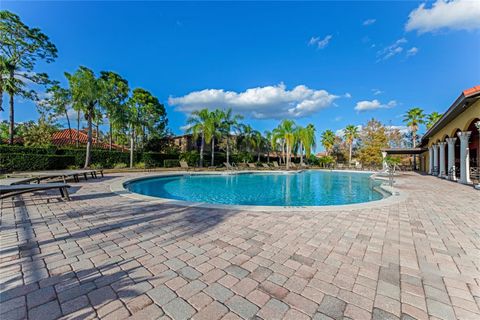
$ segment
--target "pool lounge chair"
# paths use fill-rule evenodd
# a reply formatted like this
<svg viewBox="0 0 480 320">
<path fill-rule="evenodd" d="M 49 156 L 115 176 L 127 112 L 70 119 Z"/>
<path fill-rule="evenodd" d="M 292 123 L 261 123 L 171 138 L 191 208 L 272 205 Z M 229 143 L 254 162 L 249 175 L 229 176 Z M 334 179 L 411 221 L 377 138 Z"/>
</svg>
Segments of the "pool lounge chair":
<svg viewBox="0 0 480 320">
<path fill-rule="evenodd" d="M 23 177 L 19 177 L 17 178 L 8 178 L 0 179 L 0 185 L 6 186 L 10 185 L 23 184 L 27 184 L 31 182 L 37 181 L 37 179 L 35 178 L 30 177 L 25 178 Z"/>
<path fill-rule="evenodd" d="M 71 174 L 67 174 L 62 171 L 40 171 L 36 172 L 27 172 L 8 174 L 7 177 L 10 178 L 30 178 L 31 181 L 36 181 L 34 182 L 39 183 L 44 180 L 51 181 L 61 181 L 65 183 L 68 178 L 74 178 L 75 181 L 77 181 L 77 177 Z"/>
<path fill-rule="evenodd" d="M 262 167 L 265 169 L 271 170 L 272 168 L 266 163 L 261 163 Z"/>
<path fill-rule="evenodd" d="M 248 167 L 251 169 L 257 169 L 257 167 L 255 163 L 247 163 Z"/>
<path fill-rule="evenodd" d="M 62 197 L 70 200 L 68 192 L 69 185 L 64 183 L 48 183 L 46 184 L 27 184 L 5 185 L 0 185 L 0 199 L 2 199 L 21 194 L 39 191 L 43 190 L 58 189 Z"/>
<path fill-rule="evenodd" d="M 280 169 L 284 166 L 280 166 L 277 161 L 275 161 L 271 162 L 273 163 L 274 168 L 279 169 Z"/>
<path fill-rule="evenodd" d="M 195 170 L 195 168 L 188 165 L 189 164 L 185 161 L 181 160 L 180 162 L 179 160 L 180 166 L 181 168 L 187 171 L 194 170 Z"/>
<path fill-rule="evenodd" d="M 228 170 L 238 170 L 238 166 L 237 168 L 234 164 L 226 163 L 228 162 L 223 162 L 223 164 L 226 168 Z"/>
<path fill-rule="evenodd" d="M 7 177 L 18 178 L 22 177 L 25 178 L 30 178 L 38 183 L 43 180 L 56 181 L 63 181 L 65 184 L 67 179 L 72 178 L 75 182 L 79 182 L 79 176 L 83 175 L 86 181 L 89 175 L 93 178 L 97 178 L 97 173 L 101 174 L 104 178 L 103 169 L 80 169 L 78 170 L 60 170 L 44 171 L 30 172 L 16 173 L 7 175 Z"/>
</svg>

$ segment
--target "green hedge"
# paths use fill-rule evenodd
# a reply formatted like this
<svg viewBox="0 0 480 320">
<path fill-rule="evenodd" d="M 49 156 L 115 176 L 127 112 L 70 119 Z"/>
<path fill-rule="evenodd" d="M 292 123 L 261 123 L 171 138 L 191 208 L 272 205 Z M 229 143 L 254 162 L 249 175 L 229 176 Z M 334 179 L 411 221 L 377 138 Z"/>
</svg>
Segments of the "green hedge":
<svg viewBox="0 0 480 320">
<path fill-rule="evenodd" d="M 7 171 L 37 170 L 58 169 L 62 169 L 70 166 L 83 167 L 85 160 L 86 152 L 85 148 L 63 148 L 49 147 L 45 148 L 31 147 L 0 145 L 0 171 Z M 186 160 L 190 166 L 197 166 L 199 162 L 199 155 L 197 151 L 191 151 L 180 154 L 167 154 L 155 152 L 134 152 L 134 163 L 143 162 L 146 168 L 163 167 L 175 167 L 179 166 L 178 159 Z M 104 168 L 114 168 L 116 164 L 124 163 L 128 165 L 130 162 L 130 156 L 129 152 L 113 151 L 102 149 L 92 149 L 91 162 L 92 166 Z M 245 162 L 253 162 L 257 160 L 257 157 L 250 154 L 242 152 L 243 153 L 231 154 L 230 162 L 240 163 Z M 215 165 L 217 166 L 226 161 L 226 155 L 222 152 L 215 152 Z M 204 152 L 204 166 L 210 166 L 211 152 Z M 271 157 L 270 161 L 279 160 L 275 157 Z M 262 156 L 261 161 L 266 162 L 266 158 Z"/>
<path fill-rule="evenodd" d="M 38 170 L 65 168 L 69 166 L 83 167 L 85 162 L 86 152 L 85 148 L 62 148 L 50 147 L 46 148 L 0 145 L 0 170 L 5 171 Z M 102 149 L 93 149 L 91 153 L 91 162 L 92 166 L 104 168 L 114 168 L 116 164 L 123 163 L 130 164 L 130 152 L 113 151 Z M 165 160 L 179 160 L 179 154 L 165 154 L 153 152 L 134 152 L 134 163 L 144 162 L 147 168 L 158 167 L 163 167 L 165 164 Z M 40 156 L 52 156 L 58 163 L 54 164 L 47 161 L 45 157 L 37 157 Z"/>
<path fill-rule="evenodd" d="M 180 163 L 179 160 L 170 159 L 166 159 L 165 161 L 164 159 L 164 167 L 167 168 L 171 168 L 180 167 Z"/>
<path fill-rule="evenodd" d="M 38 147 L 27 147 L 15 145 L 0 145 L 0 155 L 6 154 L 9 153 L 14 153 L 21 154 L 19 153 L 28 154 L 54 154 L 52 155 L 59 154 L 58 149 L 55 147 L 44 147 L 46 148 Z"/>
<path fill-rule="evenodd" d="M 141 157 L 141 161 L 145 163 L 145 167 L 149 168 L 162 167 L 164 166 L 164 161 L 167 160 L 178 160 L 180 155 L 176 154 L 165 154 L 153 152 L 144 152 Z"/>
<path fill-rule="evenodd" d="M 91 153 L 91 163 L 99 167 L 106 168 L 112 168 L 118 163 L 130 163 L 130 154 L 127 152 L 116 151 L 112 151 L 101 149 L 93 149 Z M 84 149 L 59 149 L 59 151 L 66 155 L 73 156 L 75 159 L 75 166 L 81 167 L 85 164 L 86 150 Z M 136 152 L 134 155 L 134 162 L 137 162 L 141 161 L 141 154 Z"/>
<path fill-rule="evenodd" d="M 196 151 L 189 151 L 180 154 L 179 159 L 182 160 L 186 161 L 189 166 L 198 166 L 200 157 L 198 152 Z"/>
<path fill-rule="evenodd" d="M 74 165 L 76 159 L 72 156 L 45 154 L 36 154 L 14 153 L 0 154 L 0 170 L 9 172 L 14 171 L 31 171 L 46 170 L 65 169 L 70 166 Z"/>
</svg>

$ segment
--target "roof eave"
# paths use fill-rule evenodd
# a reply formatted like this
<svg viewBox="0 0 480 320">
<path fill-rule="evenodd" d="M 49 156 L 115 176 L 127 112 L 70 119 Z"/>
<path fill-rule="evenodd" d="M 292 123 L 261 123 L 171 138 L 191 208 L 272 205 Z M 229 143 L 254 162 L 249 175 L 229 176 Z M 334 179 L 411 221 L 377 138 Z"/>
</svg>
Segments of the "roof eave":
<svg viewBox="0 0 480 320">
<path fill-rule="evenodd" d="M 435 124 L 429 129 L 427 131 L 422 138 L 422 145 L 427 143 L 429 138 L 439 131 L 445 124 L 451 121 L 451 117 L 452 119 L 469 107 L 468 102 L 474 99 L 479 96 L 480 96 L 480 92 L 476 92 L 473 94 L 465 96 L 464 92 L 455 100 L 455 102 L 451 106 Z M 463 110 L 459 111 L 459 106 L 461 106 Z"/>
</svg>

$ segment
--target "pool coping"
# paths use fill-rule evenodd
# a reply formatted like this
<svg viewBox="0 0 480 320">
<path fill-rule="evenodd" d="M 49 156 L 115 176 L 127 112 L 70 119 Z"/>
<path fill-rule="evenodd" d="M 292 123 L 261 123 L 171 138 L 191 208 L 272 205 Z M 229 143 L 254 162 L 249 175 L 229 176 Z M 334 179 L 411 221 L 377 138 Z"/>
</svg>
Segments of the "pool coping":
<svg viewBox="0 0 480 320">
<path fill-rule="evenodd" d="M 195 207 L 209 209 L 252 211 L 275 212 L 281 211 L 286 212 L 332 211 L 356 210 L 372 208 L 378 208 L 402 202 L 406 197 L 405 192 L 400 192 L 397 188 L 383 185 L 377 186 L 384 192 L 390 195 L 378 200 L 351 204 L 316 206 L 265 206 L 245 205 L 213 204 L 201 202 L 195 202 L 165 198 L 155 197 L 132 192 L 125 188 L 124 184 L 147 178 L 165 177 L 187 175 L 225 175 L 255 173 L 265 173 L 288 174 L 298 173 L 305 170 L 284 171 L 274 170 L 243 170 L 241 171 L 199 171 L 195 172 L 187 171 L 178 171 L 147 173 L 140 176 L 132 177 L 125 176 L 114 180 L 110 185 L 110 189 L 113 193 L 139 201 L 147 201 L 153 203 L 174 205 L 186 207 Z M 376 172 L 368 171 L 340 170 L 323 170 L 321 171 L 342 172 L 369 173 L 373 174 Z"/>
</svg>

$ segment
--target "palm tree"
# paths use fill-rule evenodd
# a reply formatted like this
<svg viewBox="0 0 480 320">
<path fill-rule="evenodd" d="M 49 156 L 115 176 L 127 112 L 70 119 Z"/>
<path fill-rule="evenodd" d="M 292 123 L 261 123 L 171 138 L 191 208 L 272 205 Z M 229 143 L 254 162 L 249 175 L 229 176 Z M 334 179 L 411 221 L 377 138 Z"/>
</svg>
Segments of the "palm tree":
<svg viewBox="0 0 480 320">
<path fill-rule="evenodd" d="M 205 137 L 206 141 L 210 141 L 211 149 L 211 166 L 214 166 L 214 157 L 215 139 L 219 137 L 220 135 L 220 130 L 219 130 L 223 116 L 223 112 L 222 111 L 217 109 L 217 110 L 211 112 L 210 111 L 206 122 L 205 131 Z"/>
<path fill-rule="evenodd" d="M 404 116 L 403 122 L 405 122 L 410 129 L 412 133 L 412 143 L 414 149 L 416 147 L 417 133 L 420 124 L 426 123 L 424 121 L 425 115 L 423 112 L 423 110 L 417 107 L 415 107 L 411 109 L 407 111 L 407 112 Z M 413 163 L 414 171 L 416 168 L 416 155 L 413 155 Z"/>
<path fill-rule="evenodd" d="M 266 141 L 267 161 L 269 164 L 270 160 L 270 152 L 272 151 L 276 151 L 276 140 L 275 140 L 273 132 L 266 130 L 264 133 Z"/>
<path fill-rule="evenodd" d="M 403 122 L 405 122 L 410 129 L 412 133 L 412 143 L 414 149 L 416 147 L 417 133 L 420 124 L 426 123 L 425 122 L 425 114 L 424 114 L 422 109 L 416 107 L 407 111 L 407 112 L 404 116 Z"/>
<path fill-rule="evenodd" d="M 345 139 L 347 143 L 349 146 L 349 165 L 351 165 L 352 156 L 352 152 L 353 144 L 354 140 L 359 136 L 358 127 L 354 125 L 347 125 L 345 129 L 343 130 L 344 132 Z"/>
<path fill-rule="evenodd" d="M 303 163 L 303 148 L 304 150 L 303 143 L 303 137 L 305 134 L 305 128 L 301 126 L 297 126 L 294 133 L 295 135 L 295 141 L 294 152 L 298 154 L 299 152 L 300 156 L 300 162 Z"/>
<path fill-rule="evenodd" d="M 9 144 L 13 144 L 14 134 L 15 136 L 14 105 L 14 97 L 19 96 L 27 100 L 38 101 L 38 97 L 36 92 L 27 88 L 27 83 L 34 83 L 44 85 L 48 84 L 48 76 L 43 73 L 36 74 L 34 73 L 30 74 L 20 70 L 18 66 L 16 66 L 5 59 L 2 58 L 0 74 L 3 79 L 0 84 L 2 88 L 1 92 L 6 91 L 9 96 Z"/>
<path fill-rule="evenodd" d="M 253 138 L 254 146 L 256 147 L 257 151 L 257 162 L 260 162 L 261 159 L 260 158 L 262 148 L 264 144 L 264 139 L 262 135 L 259 131 L 255 130 L 253 133 Z"/>
<path fill-rule="evenodd" d="M 244 124 L 241 129 L 242 131 L 242 143 L 244 147 L 246 152 L 251 152 L 255 150 L 255 140 L 254 135 L 255 131 L 250 125 L 246 124 Z"/>
<path fill-rule="evenodd" d="M 95 120 L 97 106 L 99 98 L 101 94 L 101 89 L 98 80 L 93 71 L 85 67 L 81 66 L 74 74 L 65 74 L 68 80 L 73 103 L 77 108 L 82 110 L 87 119 L 88 127 L 88 134 L 86 151 L 85 168 L 89 167 L 91 158 L 92 140 L 92 125 Z"/>
<path fill-rule="evenodd" d="M 139 91 L 134 91 L 132 96 L 127 102 L 129 108 L 127 112 L 126 121 L 128 125 L 130 133 L 130 168 L 133 168 L 134 162 L 134 153 L 136 142 L 137 142 L 138 134 L 142 129 L 142 104 L 139 98 Z"/>
<path fill-rule="evenodd" d="M 3 106 L 3 93 L 5 90 L 5 80 L 7 79 L 8 75 L 7 64 L 7 60 L 2 56 L 0 56 L 0 111 L 4 111 Z"/>
<path fill-rule="evenodd" d="M 329 155 L 334 145 L 335 141 L 335 133 L 331 130 L 327 130 L 323 132 L 321 136 L 321 142 L 326 151 L 327 155 Z"/>
<path fill-rule="evenodd" d="M 283 120 L 279 126 L 278 129 L 280 136 L 282 136 L 285 142 L 286 150 L 286 165 L 287 169 L 289 169 L 291 160 L 291 152 L 296 140 L 295 131 L 296 130 L 295 126 L 295 122 L 292 120 Z"/>
<path fill-rule="evenodd" d="M 308 124 L 305 129 L 304 141 L 303 142 L 306 157 L 309 159 L 312 151 L 312 149 L 316 148 L 316 143 L 315 132 L 316 130 L 313 124 Z"/>
<path fill-rule="evenodd" d="M 100 77 L 100 82 L 102 86 L 103 92 L 100 102 L 100 104 L 105 110 L 106 115 L 108 119 L 109 129 L 109 149 L 112 150 L 113 138 L 113 128 L 122 125 L 123 115 L 125 108 L 125 103 L 128 97 L 129 91 L 130 91 L 127 80 L 124 79 L 119 75 L 113 72 L 102 71 Z"/>
<path fill-rule="evenodd" d="M 244 117 L 240 115 L 233 115 L 231 107 L 225 111 L 222 112 L 220 129 L 221 133 L 225 136 L 226 142 L 226 163 L 230 164 L 229 160 L 230 152 L 230 135 L 233 133 L 237 133 L 240 129 L 240 121 Z"/>
<path fill-rule="evenodd" d="M 210 116 L 210 112 L 206 108 L 201 110 L 193 111 L 190 116 L 187 120 L 188 130 L 187 128 L 187 133 L 192 133 L 194 138 L 197 139 L 201 135 L 200 159 L 200 167 L 203 167 L 203 159 L 204 147 L 206 138 L 206 134 L 208 123 L 207 123 Z"/>
<path fill-rule="evenodd" d="M 428 115 L 427 116 L 427 125 L 426 123 L 427 129 L 429 129 L 444 115 L 439 113 L 435 111 Z"/>
<path fill-rule="evenodd" d="M 281 152 L 282 154 L 280 159 L 283 164 L 285 164 L 285 140 L 281 129 L 280 128 L 279 126 L 272 131 L 272 137 L 271 144 L 275 144 L 276 145 L 278 143 L 281 149 Z"/>
<path fill-rule="evenodd" d="M 308 124 L 307 127 L 297 127 L 297 138 L 299 143 L 301 159 L 301 163 L 303 164 L 303 156 L 304 152 L 307 159 L 310 157 L 312 148 L 316 147 L 315 146 L 315 129 L 313 124 Z"/>
<path fill-rule="evenodd" d="M 47 84 L 48 77 L 46 74 L 34 72 L 36 63 L 42 61 L 48 63 L 53 62 L 57 56 L 57 50 L 55 46 L 43 32 L 38 28 L 31 28 L 23 23 L 19 16 L 6 10 L 1 10 L 0 13 L 0 56 L 2 56 L 2 60 L 0 73 L 2 78 L 2 83 L 0 83 L 1 91 L 5 90 L 10 95 L 9 104 L 10 108 L 9 120 L 10 124 L 9 129 L 9 144 L 13 143 L 15 127 L 14 122 L 14 96 L 19 95 L 25 98 L 32 100 L 37 97 L 34 90 L 23 90 L 27 83 L 32 84 L 43 85 Z M 5 79 L 4 75 L 7 75 L 7 87 L 3 82 Z"/>
</svg>

